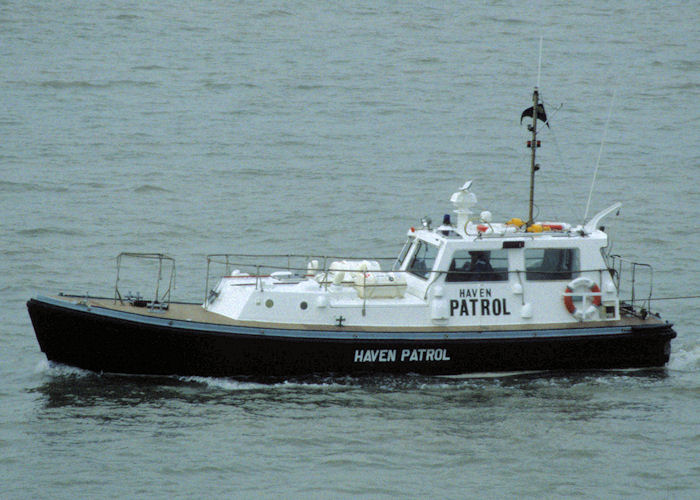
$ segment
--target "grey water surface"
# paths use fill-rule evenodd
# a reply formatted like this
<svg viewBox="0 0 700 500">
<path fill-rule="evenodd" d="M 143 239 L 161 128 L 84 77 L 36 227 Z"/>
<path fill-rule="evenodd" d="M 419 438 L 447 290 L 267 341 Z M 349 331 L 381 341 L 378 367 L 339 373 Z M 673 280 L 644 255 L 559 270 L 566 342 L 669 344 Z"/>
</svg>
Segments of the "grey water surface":
<svg viewBox="0 0 700 500">
<path fill-rule="evenodd" d="M 527 216 L 529 165 L 526 127 L 518 122 L 538 81 L 539 39 L 543 39 L 539 85 L 553 127 L 543 130 L 536 191 L 538 218 L 582 222 L 601 145 L 602 153 L 588 216 L 620 200 L 621 215 L 605 220 L 617 253 L 653 265 L 655 298 L 700 296 L 700 7 L 694 2 L 468 2 L 100 1 L 0 1 L 0 295 L 3 305 L 0 327 L 0 498 L 521 498 L 696 498 L 700 489 L 700 300 L 693 298 L 654 301 L 653 307 L 678 330 L 668 366 L 658 370 L 484 375 L 469 377 L 309 377 L 275 381 L 103 375 L 49 364 L 36 343 L 24 303 L 37 292 L 113 294 L 116 255 L 121 251 L 166 252 L 177 259 L 176 300 L 202 300 L 206 253 L 247 252 L 396 256 L 408 229 L 426 214 L 437 220 L 452 210 L 448 197 L 469 178 L 482 210 L 491 210 L 495 221 Z"/>
</svg>

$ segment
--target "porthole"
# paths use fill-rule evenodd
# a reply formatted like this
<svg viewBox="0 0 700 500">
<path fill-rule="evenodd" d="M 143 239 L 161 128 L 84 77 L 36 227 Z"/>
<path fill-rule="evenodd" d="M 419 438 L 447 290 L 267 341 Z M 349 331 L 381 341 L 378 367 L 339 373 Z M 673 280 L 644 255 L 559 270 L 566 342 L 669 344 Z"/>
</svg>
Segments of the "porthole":
<svg viewBox="0 0 700 500">
<path fill-rule="evenodd" d="M 302 301 L 300 304 L 300 308 L 303 310 L 306 310 L 308 307 L 308 305 L 306 301 Z"/>
<path fill-rule="evenodd" d="M 274 303 L 272 299 L 267 299 L 265 303 L 266 307 L 271 308 L 273 307 Z"/>
</svg>

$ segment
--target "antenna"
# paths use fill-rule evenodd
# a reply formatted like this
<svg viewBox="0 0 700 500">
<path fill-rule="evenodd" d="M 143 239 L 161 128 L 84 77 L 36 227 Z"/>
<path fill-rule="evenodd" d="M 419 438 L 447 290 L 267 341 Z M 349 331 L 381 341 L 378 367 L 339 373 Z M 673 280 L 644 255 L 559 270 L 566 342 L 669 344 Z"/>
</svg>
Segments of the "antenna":
<svg viewBox="0 0 700 500">
<path fill-rule="evenodd" d="M 538 69 L 537 78 L 537 82 L 536 87 L 539 88 L 540 86 L 541 65 L 542 59 L 542 57 L 543 35 L 540 38 L 539 48 Z"/>
<path fill-rule="evenodd" d="M 589 209 L 593 191 L 596 180 L 603 148 L 605 141 L 615 99 L 616 92 L 616 88 L 613 93 L 606 121 L 597 159 L 592 182 L 589 194 L 583 219 L 583 223 L 586 220 Z"/>
</svg>

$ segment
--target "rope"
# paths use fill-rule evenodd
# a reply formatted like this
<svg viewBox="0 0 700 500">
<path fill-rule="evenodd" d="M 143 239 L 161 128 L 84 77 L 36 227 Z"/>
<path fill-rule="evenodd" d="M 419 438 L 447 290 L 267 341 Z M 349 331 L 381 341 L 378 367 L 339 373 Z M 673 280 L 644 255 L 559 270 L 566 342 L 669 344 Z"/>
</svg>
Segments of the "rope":
<svg viewBox="0 0 700 500">
<path fill-rule="evenodd" d="M 696 299 L 700 299 L 700 295 L 696 295 L 698 296 L 688 296 L 666 297 L 661 297 L 655 298 L 655 297 L 644 299 L 636 299 L 632 302 L 646 302 L 650 300 L 652 301 L 667 300 L 677 300 Z"/>
</svg>

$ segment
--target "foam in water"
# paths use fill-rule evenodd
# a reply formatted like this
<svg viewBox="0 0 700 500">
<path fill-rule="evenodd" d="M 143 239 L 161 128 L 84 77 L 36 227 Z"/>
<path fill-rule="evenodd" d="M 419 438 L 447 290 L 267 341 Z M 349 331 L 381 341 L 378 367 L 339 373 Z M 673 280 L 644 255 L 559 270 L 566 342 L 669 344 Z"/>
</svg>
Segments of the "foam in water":
<svg viewBox="0 0 700 500">
<path fill-rule="evenodd" d="M 34 369 L 34 373 L 39 374 L 45 374 L 53 376 L 78 376 L 83 377 L 95 374 L 87 370 L 84 370 L 79 368 L 52 362 L 44 358 L 37 363 Z"/>
<path fill-rule="evenodd" d="M 202 377 L 196 376 L 189 377 L 178 377 L 179 381 L 204 385 L 209 388 L 222 389 L 228 391 L 238 391 L 255 390 L 265 388 L 265 384 L 249 382 L 243 382 L 225 378 Z"/>
<path fill-rule="evenodd" d="M 672 353 L 671 357 L 667 365 L 668 369 L 680 371 L 696 371 L 700 370 L 700 344 L 689 346 L 687 349 L 681 348 Z"/>
<path fill-rule="evenodd" d="M 282 389 L 317 389 L 330 390 L 340 388 L 346 388 L 353 383 L 348 384 L 347 377 L 338 378 L 328 377 L 320 381 L 315 377 L 311 377 L 307 380 L 302 379 L 298 380 L 274 380 L 267 383 L 236 380 L 231 378 L 201 377 L 196 376 L 191 376 L 187 377 L 177 377 L 182 382 L 202 384 L 209 388 L 221 389 L 228 391 L 243 391 L 275 388 Z M 359 382 L 353 385 L 359 386 Z"/>
</svg>

